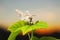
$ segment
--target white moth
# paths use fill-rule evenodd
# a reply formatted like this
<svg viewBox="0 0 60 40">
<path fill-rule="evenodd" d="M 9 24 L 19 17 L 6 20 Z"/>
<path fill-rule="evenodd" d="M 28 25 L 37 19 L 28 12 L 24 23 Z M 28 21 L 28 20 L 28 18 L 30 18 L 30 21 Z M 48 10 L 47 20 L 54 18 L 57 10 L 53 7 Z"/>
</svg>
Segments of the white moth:
<svg viewBox="0 0 60 40">
<path fill-rule="evenodd" d="M 26 13 L 24 13 L 21 11 L 17 9 L 16 10 L 17 16 L 19 16 L 21 20 L 24 20 L 29 22 L 30 20 L 31 22 L 32 16 L 36 16 L 35 15 L 31 15 L 29 11 L 27 9 Z"/>
</svg>

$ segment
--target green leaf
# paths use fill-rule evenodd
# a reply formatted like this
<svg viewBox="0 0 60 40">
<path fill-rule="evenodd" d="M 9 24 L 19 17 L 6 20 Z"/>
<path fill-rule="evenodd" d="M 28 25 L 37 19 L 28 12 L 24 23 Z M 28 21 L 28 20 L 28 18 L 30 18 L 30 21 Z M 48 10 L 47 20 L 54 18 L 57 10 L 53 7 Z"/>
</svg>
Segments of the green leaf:
<svg viewBox="0 0 60 40">
<path fill-rule="evenodd" d="M 15 31 L 17 32 L 12 32 L 8 38 L 8 40 L 15 40 L 15 39 L 20 32 L 21 31 Z"/>
<path fill-rule="evenodd" d="M 46 22 L 42 21 L 39 22 L 34 25 L 41 28 L 48 28 L 48 24 Z"/>
<path fill-rule="evenodd" d="M 14 23 L 10 26 L 9 26 L 8 30 L 12 32 L 14 32 L 16 30 L 20 27 L 21 27 L 25 25 L 25 21 L 21 20 L 18 21 Z"/>
</svg>

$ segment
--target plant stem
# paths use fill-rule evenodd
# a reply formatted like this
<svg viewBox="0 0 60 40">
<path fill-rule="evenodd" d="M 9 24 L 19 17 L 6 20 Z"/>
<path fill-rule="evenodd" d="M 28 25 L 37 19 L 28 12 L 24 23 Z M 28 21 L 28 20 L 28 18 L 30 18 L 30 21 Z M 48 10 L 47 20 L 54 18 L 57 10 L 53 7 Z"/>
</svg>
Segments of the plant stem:
<svg viewBox="0 0 60 40">
<path fill-rule="evenodd" d="M 30 40 L 33 40 L 33 31 L 31 32 L 31 36 Z"/>
<path fill-rule="evenodd" d="M 29 33 L 28 34 L 29 40 L 33 40 L 33 30 L 31 33 L 31 37 Z"/>
<path fill-rule="evenodd" d="M 30 40 L 30 34 L 28 33 L 29 40 Z"/>
</svg>

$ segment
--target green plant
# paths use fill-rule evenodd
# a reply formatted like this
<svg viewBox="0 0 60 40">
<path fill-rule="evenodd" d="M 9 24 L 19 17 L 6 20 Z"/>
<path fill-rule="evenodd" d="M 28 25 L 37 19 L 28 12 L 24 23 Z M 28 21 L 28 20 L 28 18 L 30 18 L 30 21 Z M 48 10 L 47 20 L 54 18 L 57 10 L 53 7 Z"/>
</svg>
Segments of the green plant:
<svg viewBox="0 0 60 40">
<path fill-rule="evenodd" d="M 45 37 L 41 37 L 40 40 L 56 40 L 56 38 L 47 36 L 43 36 Z"/>
<path fill-rule="evenodd" d="M 33 32 L 35 29 L 42 28 L 47 28 L 48 26 L 46 22 L 40 21 L 39 21 L 32 25 L 27 25 L 25 21 L 24 20 L 20 20 L 16 22 L 11 25 L 8 29 L 10 32 L 11 30 L 11 33 L 9 37 L 8 36 L 8 40 L 15 40 L 16 37 L 21 31 L 24 36 L 26 33 L 28 33 L 29 39 L 30 40 L 34 39 L 33 38 Z M 28 32 L 29 32 L 32 31 L 31 36 L 30 38 L 30 36 Z"/>
</svg>

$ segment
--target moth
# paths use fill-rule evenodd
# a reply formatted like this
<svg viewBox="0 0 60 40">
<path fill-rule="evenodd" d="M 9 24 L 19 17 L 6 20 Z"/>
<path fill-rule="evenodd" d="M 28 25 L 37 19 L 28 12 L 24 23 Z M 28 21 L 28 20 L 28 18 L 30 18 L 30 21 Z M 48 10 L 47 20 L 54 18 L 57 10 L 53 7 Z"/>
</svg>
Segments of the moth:
<svg viewBox="0 0 60 40">
<path fill-rule="evenodd" d="M 33 17 L 34 16 L 36 15 L 31 15 L 29 11 L 27 10 L 26 9 L 26 13 L 24 13 L 18 9 L 16 9 L 17 16 L 20 17 L 21 20 L 24 20 L 30 23 L 34 22 L 32 21 Z"/>
</svg>

